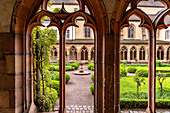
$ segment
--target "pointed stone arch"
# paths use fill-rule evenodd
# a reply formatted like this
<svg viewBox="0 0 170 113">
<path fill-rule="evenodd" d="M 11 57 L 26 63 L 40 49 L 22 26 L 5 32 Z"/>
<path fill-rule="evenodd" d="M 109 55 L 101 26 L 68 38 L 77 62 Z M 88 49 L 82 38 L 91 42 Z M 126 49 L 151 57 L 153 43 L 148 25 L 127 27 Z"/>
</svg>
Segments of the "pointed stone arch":
<svg viewBox="0 0 170 113">
<path fill-rule="evenodd" d="M 121 50 L 120 51 L 120 60 L 127 60 L 127 56 L 128 50 L 126 46 L 122 46 Z"/>
<path fill-rule="evenodd" d="M 160 60 L 164 60 L 164 48 L 161 46 L 159 46 L 157 50 L 157 59 Z"/>
<path fill-rule="evenodd" d="M 77 49 L 74 45 L 70 47 L 70 57 L 69 55 L 70 59 L 71 60 L 77 60 Z"/>
<path fill-rule="evenodd" d="M 144 46 L 142 46 L 139 51 L 139 60 L 145 60 L 146 55 L 146 51 Z"/>
</svg>

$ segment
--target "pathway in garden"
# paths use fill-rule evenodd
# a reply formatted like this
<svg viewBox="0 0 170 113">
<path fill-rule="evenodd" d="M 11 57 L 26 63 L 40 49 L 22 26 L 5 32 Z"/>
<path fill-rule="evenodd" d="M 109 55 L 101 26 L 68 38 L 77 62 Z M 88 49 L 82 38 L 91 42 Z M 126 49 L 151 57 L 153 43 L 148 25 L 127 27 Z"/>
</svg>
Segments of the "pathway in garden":
<svg viewBox="0 0 170 113">
<path fill-rule="evenodd" d="M 87 69 L 87 65 L 84 65 L 84 69 L 85 71 L 89 71 L 91 73 L 88 75 L 74 75 L 73 72 L 75 71 L 67 71 L 66 74 L 67 72 L 70 76 L 70 80 L 66 86 L 66 102 L 67 112 L 69 109 L 69 111 L 73 110 L 75 111 L 76 109 L 80 111 L 87 111 L 87 113 L 90 112 L 88 113 L 93 113 L 92 111 L 94 107 L 93 108 L 94 104 L 94 97 L 90 92 L 90 87 L 93 82 L 91 80 L 91 76 L 94 72 Z M 76 71 L 78 71 L 77 69 Z"/>
</svg>

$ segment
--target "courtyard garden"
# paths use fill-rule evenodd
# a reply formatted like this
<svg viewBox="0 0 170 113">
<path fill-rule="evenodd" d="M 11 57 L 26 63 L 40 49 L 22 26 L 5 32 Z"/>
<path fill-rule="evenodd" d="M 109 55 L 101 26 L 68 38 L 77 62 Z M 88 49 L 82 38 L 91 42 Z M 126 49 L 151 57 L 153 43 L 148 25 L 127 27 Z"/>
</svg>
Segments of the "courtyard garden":
<svg viewBox="0 0 170 113">
<path fill-rule="evenodd" d="M 121 75 L 120 84 L 120 96 L 121 108 L 146 108 L 148 103 L 147 104 L 148 94 L 148 64 L 127 64 L 126 62 L 122 62 L 120 65 L 120 77 Z M 156 64 L 156 108 L 169 108 L 170 104 L 170 64 L 164 64 L 159 61 L 157 61 Z M 91 61 L 88 65 L 88 69 L 93 71 L 94 65 Z M 94 94 L 94 84 L 92 84 L 90 88 L 91 93 Z M 94 75 L 92 75 L 91 78 L 92 81 L 94 81 Z"/>
</svg>

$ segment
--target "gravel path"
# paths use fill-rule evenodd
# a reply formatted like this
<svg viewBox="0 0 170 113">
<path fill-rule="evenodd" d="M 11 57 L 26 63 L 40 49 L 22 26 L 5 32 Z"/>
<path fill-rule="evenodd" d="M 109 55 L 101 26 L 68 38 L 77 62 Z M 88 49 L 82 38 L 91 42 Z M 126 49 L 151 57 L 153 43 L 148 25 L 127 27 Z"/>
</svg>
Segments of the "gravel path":
<svg viewBox="0 0 170 113">
<path fill-rule="evenodd" d="M 93 106 L 94 104 L 94 97 L 90 92 L 90 87 L 93 82 L 91 80 L 91 76 L 94 72 L 87 69 L 87 65 L 84 65 L 84 69 L 85 71 L 89 71 L 91 73 L 88 75 L 74 75 L 73 72 L 75 71 L 67 71 L 66 73 L 70 74 L 70 80 L 66 86 L 66 106 L 71 106 L 69 105 L 78 106 Z"/>
</svg>

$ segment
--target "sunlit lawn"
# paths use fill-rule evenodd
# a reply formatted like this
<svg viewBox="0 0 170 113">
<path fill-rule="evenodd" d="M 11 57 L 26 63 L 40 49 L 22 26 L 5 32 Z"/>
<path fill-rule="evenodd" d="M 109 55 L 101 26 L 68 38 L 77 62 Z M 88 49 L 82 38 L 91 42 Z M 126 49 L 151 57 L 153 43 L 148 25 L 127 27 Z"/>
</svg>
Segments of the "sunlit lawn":
<svg viewBox="0 0 170 113">
<path fill-rule="evenodd" d="M 120 92 L 129 92 L 136 93 L 137 85 L 135 81 L 134 83 L 134 76 L 125 76 L 127 77 L 122 77 L 120 80 Z M 170 83 L 170 77 L 166 77 L 165 81 L 163 83 L 163 89 L 166 89 L 166 91 L 164 91 L 164 94 L 167 94 L 165 95 L 169 96 L 169 97 L 167 97 L 164 95 L 165 97 L 164 98 L 170 99 Z M 142 83 L 139 89 L 139 92 L 143 92 L 147 94 L 144 95 L 147 95 L 148 89 L 148 77 L 143 77 L 145 78 L 144 82 L 145 80 L 145 84 Z M 159 88 L 159 84 L 156 78 L 156 84 L 157 93 L 158 95 L 160 90 L 158 89 L 157 88 Z M 132 94 L 128 94 L 129 96 Z M 134 97 L 129 97 L 132 98 Z"/>
</svg>

